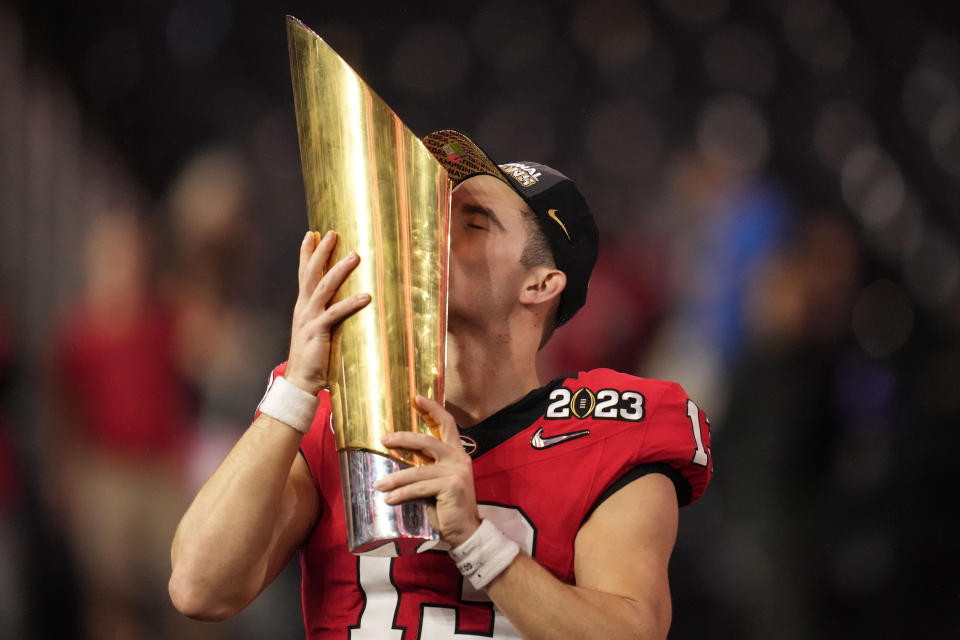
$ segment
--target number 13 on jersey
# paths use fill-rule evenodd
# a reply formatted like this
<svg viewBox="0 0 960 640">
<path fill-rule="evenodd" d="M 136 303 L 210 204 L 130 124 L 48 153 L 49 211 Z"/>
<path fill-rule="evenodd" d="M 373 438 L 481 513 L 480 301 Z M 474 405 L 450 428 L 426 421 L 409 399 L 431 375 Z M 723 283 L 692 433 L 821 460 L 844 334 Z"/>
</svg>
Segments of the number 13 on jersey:
<svg viewBox="0 0 960 640">
<path fill-rule="evenodd" d="M 699 409 L 693 401 L 688 399 L 687 402 L 687 415 L 690 420 L 695 444 L 695 451 L 691 463 L 703 467 L 708 467 L 710 458 L 710 450 L 704 446 L 702 434 L 702 428 Z M 707 419 L 707 427 L 709 430 L 709 422 Z"/>
</svg>

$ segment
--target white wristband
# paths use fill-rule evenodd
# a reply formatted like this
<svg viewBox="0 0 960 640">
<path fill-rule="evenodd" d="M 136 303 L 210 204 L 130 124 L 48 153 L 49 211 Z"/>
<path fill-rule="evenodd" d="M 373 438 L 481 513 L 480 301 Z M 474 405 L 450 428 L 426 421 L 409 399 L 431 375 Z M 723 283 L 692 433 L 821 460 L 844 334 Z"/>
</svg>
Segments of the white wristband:
<svg viewBox="0 0 960 640">
<path fill-rule="evenodd" d="M 495 578 L 506 569 L 520 551 L 519 544 L 506 537 L 489 519 L 483 519 L 477 530 L 465 541 L 449 552 L 461 574 L 478 590 L 482 590 Z"/>
<path fill-rule="evenodd" d="M 281 422 L 304 434 L 308 432 L 314 419 L 319 403 L 319 398 L 300 388 L 281 376 L 277 376 L 273 380 L 258 408 L 259 412 L 268 415 Z"/>
</svg>

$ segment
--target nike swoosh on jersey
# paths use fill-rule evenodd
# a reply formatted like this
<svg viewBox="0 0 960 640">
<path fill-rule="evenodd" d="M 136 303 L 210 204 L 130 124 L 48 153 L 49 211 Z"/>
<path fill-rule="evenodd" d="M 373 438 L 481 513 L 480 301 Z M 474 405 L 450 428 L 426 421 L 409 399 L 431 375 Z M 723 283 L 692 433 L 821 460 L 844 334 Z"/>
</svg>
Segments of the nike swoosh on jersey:
<svg viewBox="0 0 960 640">
<path fill-rule="evenodd" d="M 543 436 L 544 429 L 541 427 L 531 436 L 531 445 L 536 449 L 544 449 L 585 436 L 589 435 L 590 430 L 582 430 L 570 432 L 553 436 Z"/>
</svg>

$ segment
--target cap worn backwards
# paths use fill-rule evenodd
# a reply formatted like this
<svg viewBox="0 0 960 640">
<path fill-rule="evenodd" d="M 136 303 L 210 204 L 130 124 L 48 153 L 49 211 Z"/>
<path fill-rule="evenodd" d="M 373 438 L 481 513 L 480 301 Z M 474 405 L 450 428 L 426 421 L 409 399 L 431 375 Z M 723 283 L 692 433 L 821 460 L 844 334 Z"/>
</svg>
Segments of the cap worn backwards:
<svg viewBox="0 0 960 640">
<path fill-rule="evenodd" d="M 590 277 L 598 256 L 598 231 L 589 207 L 572 180 L 549 166 L 529 161 L 515 162 L 498 165 L 477 145 L 461 132 L 453 130 L 441 130 L 424 137 L 424 143 L 446 170 L 454 186 L 475 175 L 490 175 L 502 180 L 514 189 L 534 212 L 551 248 L 557 268 L 566 273 L 567 283 L 561 295 L 557 313 L 557 326 L 570 319 L 585 303 Z"/>
</svg>

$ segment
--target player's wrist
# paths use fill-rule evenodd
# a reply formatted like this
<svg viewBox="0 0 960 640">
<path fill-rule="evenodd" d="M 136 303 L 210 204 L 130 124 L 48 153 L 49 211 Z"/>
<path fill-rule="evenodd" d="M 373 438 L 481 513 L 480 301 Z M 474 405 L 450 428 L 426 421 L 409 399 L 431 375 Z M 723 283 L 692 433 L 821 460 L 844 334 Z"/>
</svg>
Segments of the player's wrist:
<svg viewBox="0 0 960 640">
<path fill-rule="evenodd" d="M 324 389 L 328 386 L 325 380 L 319 379 L 314 379 L 308 376 L 305 376 L 296 371 L 292 371 L 289 365 L 283 376 L 288 381 L 300 389 L 314 396 Z"/>
<path fill-rule="evenodd" d="M 311 393 L 290 380 L 285 376 L 277 376 L 273 380 L 258 408 L 258 411 L 271 417 L 301 433 L 306 434 L 312 425 L 319 404 L 319 400 L 315 393 Z"/>
<path fill-rule="evenodd" d="M 489 519 L 483 519 L 472 535 L 460 544 L 452 548 L 449 553 L 461 574 L 478 590 L 482 590 L 511 564 L 520 551 L 519 544 L 508 538 Z"/>
<path fill-rule="evenodd" d="M 444 540 L 453 548 L 459 547 L 461 545 L 471 537 L 481 525 L 482 521 L 479 516 L 475 516 L 470 523 L 463 527 L 454 535 L 447 535 Z"/>
</svg>

